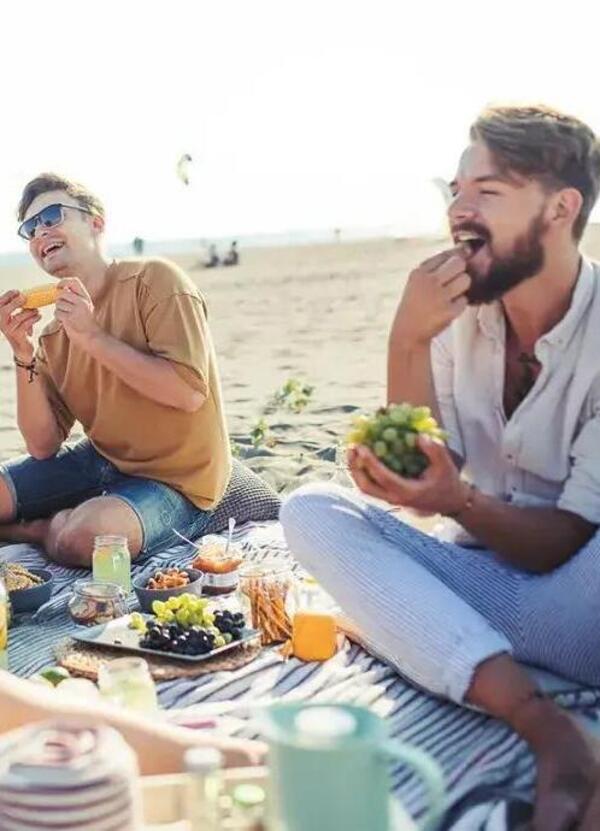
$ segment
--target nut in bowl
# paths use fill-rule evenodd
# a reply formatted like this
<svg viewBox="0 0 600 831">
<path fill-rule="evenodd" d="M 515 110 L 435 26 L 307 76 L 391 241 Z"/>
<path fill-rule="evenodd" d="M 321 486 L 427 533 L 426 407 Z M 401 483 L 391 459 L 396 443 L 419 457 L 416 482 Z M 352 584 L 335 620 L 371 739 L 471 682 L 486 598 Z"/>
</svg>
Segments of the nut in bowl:
<svg viewBox="0 0 600 831">
<path fill-rule="evenodd" d="M 150 577 L 137 577 L 133 582 L 133 586 L 142 610 L 146 612 L 152 612 L 152 605 L 155 600 L 165 601 L 169 598 L 187 593 L 198 595 L 202 593 L 204 573 L 196 569 L 189 568 L 184 570 L 171 569 L 155 571 Z"/>
<path fill-rule="evenodd" d="M 7 588 L 13 612 L 17 613 L 26 612 L 34 612 L 51 598 L 53 584 L 53 575 L 49 570 L 33 568 L 28 569 L 18 564 L 12 563 L 6 563 L 0 569 L 0 574 Z"/>
</svg>

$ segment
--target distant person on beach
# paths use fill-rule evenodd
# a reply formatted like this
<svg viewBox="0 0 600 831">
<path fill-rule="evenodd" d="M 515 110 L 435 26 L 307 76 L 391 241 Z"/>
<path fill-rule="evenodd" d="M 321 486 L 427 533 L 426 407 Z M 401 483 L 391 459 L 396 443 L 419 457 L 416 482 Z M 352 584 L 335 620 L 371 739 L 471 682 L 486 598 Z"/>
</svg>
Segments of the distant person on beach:
<svg viewBox="0 0 600 831">
<path fill-rule="evenodd" d="M 207 321 L 205 303 L 192 281 L 173 263 L 160 259 L 111 261 L 103 250 L 105 210 L 99 199 L 83 186 L 53 174 L 42 174 L 26 185 L 18 207 L 19 235 L 27 240 L 33 261 L 57 282 L 59 292 L 53 320 L 41 331 L 37 350 L 31 334 L 40 317 L 38 310 L 23 310 L 24 297 L 16 290 L 0 296 L 0 328 L 13 350 L 16 374 L 18 425 L 29 454 L 0 466 L 0 540 L 40 544 L 51 559 L 69 566 L 90 566 L 95 535 L 117 534 L 126 536 L 133 557 L 165 550 L 178 541 L 173 528 L 191 538 L 200 536 L 230 479 L 231 457 L 214 349 Z M 64 444 L 77 420 L 87 436 L 74 444 Z"/>
<path fill-rule="evenodd" d="M 216 245 L 211 244 L 209 248 L 209 252 L 208 259 L 204 264 L 204 268 L 212 268 L 220 266 L 220 260 L 217 251 Z"/>
<path fill-rule="evenodd" d="M 580 120 L 546 107 L 490 107 L 475 120 L 452 182 L 448 215 L 454 246 L 417 265 L 407 279 L 388 338 L 388 404 L 427 405 L 448 436 L 445 443 L 391 427 L 383 429 L 378 456 L 361 444 L 351 449 L 347 460 L 358 490 L 313 485 L 296 490 L 280 510 L 288 545 L 303 567 L 330 592 L 361 631 L 369 647 L 420 688 L 459 704 L 477 708 L 507 723 L 528 744 L 538 763 L 533 831 L 600 829 L 600 745 L 540 687 L 523 664 L 535 665 L 586 687 L 600 686 L 600 264 L 583 257 L 580 242 L 600 189 L 600 141 L 591 128 Z M 380 460 L 402 450 L 405 435 L 416 441 L 428 465 L 417 479 L 398 475 Z M 429 536 L 373 500 L 446 519 Z"/>
<path fill-rule="evenodd" d="M 236 266 L 239 262 L 239 253 L 237 247 L 237 241 L 232 241 L 230 248 L 223 261 L 223 266 Z"/>
<path fill-rule="evenodd" d="M 138 256 L 142 256 L 144 251 L 144 241 L 141 237 L 136 237 L 133 241 L 133 247 L 134 253 Z"/>
</svg>

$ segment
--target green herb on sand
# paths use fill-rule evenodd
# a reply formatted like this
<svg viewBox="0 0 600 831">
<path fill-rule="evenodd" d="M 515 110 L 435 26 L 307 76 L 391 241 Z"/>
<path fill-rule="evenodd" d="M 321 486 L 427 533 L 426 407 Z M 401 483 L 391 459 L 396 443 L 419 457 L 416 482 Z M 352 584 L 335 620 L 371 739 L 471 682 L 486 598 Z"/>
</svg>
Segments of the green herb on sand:
<svg viewBox="0 0 600 831">
<path fill-rule="evenodd" d="M 275 405 L 296 413 L 300 413 L 309 403 L 314 391 L 314 386 L 305 383 L 296 378 L 288 378 L 281 388 L 274 393 L 273 401 Z"/>
<path fill-rule="evenodd" d="M 252 428 L 250 432 L 250 437 L 254 448 L 258 448 L 262 446 L 272 447 L 276 444 L 276 440 L 272 433 L 268 424 L 264 418 L 260 418 Z"/>
</svg>

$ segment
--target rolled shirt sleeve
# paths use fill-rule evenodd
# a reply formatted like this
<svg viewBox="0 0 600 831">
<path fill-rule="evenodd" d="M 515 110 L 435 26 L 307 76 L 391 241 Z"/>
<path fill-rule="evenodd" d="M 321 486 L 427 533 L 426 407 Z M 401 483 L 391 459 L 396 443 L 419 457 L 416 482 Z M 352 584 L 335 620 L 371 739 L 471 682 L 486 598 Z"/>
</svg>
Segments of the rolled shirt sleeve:
<svg viewBox="0 0 600 831">
<path fill-rule="evenodd" d="M 571 470 L 557 504 L 558 508 L 574 513 L 594 524 L 600 525 L 600 408 L 583 426 L 573 444 L 571 450 Z"/>
<path fill-rule="evenodd" d="M 465 460 L 465 450 L 460 428 L 454 393 L 454 360 L 452 350 L 452 332 L 449 328 L 432 341 L 430 351 L 435 393 L 444 429 L 448 435 L 447 442 L 448 447 L 461 458 Z"/>
<path fill-rule="evenodd" d="M 144 298 L 143 307 L 144 326 L 148 347 L 153 354 L 170 361 L 177 374 L 194 389 L 209 397 L 209 361 L 212 346 L 208 329 L 206 307 L 200 294 L 195 290 L 190 281 L 173 268 L 163 263 L 155 263 L 153 267 L 153 283 L 156 289 Z"/>
</svg>

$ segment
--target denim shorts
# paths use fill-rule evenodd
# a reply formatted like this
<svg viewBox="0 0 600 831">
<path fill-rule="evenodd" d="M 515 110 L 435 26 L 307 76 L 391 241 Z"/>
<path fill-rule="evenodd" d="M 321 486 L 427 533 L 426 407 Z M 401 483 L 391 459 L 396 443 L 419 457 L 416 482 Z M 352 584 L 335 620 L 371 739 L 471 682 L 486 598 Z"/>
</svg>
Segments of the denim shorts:
<svg viewBox="0 0 600 831">
<path fill-rule="evenodd" d="M 62 510 L 72 508 L 91 498 L 104 495 L 119 498 L 130 506 L 140 521 L 143 533 L 142 554 L 155 554 L 181 542 L 173 529 L 192 539 L 201 535 L 211 516 L 211 512 L 201 510 L 183 495 L 165 484 L 155 480 L 123 474 L 108 460 L 98 453 L 89 440 L 85 439 L 75 444 L 63 445 L 55 456 L 44 460 L 37 460 L 29 456 L 20 457 L 0 465 L 0 472 L 12 492 L 15 501 L 18 520 L 31 520 L 50 516 Z"/>
</svg>

